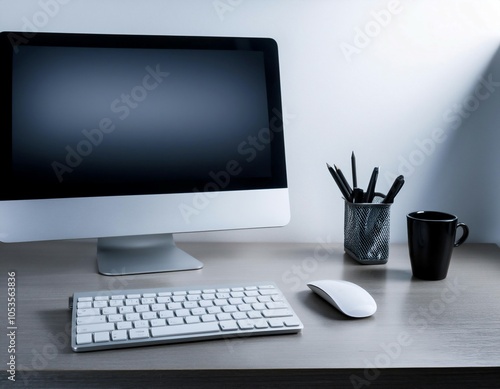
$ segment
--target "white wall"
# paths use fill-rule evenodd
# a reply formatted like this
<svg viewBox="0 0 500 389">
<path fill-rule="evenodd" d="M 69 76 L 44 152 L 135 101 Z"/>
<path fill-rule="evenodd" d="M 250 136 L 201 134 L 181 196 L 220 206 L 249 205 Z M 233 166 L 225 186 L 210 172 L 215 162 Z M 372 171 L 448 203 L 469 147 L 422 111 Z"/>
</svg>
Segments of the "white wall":
<svg viewBox="0 0 500 389">
<path fill-rule="evenodd" d="M 373 166 L 380 166 L 381 172 L 377 190 L 387 191 L 394 176 L 405 173 L 406 183 L 392 208 L 392 242 L 406 241 L 405 213 L 420 209 L 439 209 L 457 214 L 471 229 L 471 241 L 500 243 L 500 205 L 496 202 L 500 191 L 500 157 L 497 151 L 500 136 L 500 0 L 391 0 L 375 1 L 353 0 L 7 0 L 0 0 L 0 30 L 16 30 L 196 35 L 271 36 L 278 41 L 280 49 L 283 101 L 288 117 L 285 128 L 293 221 L 287 227 L 278 229 L 214 233 L 180 237 L 184 239 L 305 241 L 343 241 L 343 202 L 324 164 L 328 162 L 349 171 L 351 151 L 355 151 L 358 160 L 359 182 L 365 187 Z"/>
</svg>

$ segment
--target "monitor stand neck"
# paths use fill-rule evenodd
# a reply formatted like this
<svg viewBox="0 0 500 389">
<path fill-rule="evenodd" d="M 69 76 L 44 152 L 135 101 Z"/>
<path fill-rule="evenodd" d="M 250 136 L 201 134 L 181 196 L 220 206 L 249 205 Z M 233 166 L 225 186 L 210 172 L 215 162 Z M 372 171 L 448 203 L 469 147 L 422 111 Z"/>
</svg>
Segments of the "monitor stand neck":
<svg viewBox="0 0 500 389">
<path fill-rule="evenodd" d="M 176 247 L 172 234 L 159 234 L 153 235 L 99 238 L 97 244 L 97 261 L 99 273 L 111 276 L 137 274 L 189 270 L 201 269 L 203 265 L 201 262 L 180 249 Z"/>
</svg>

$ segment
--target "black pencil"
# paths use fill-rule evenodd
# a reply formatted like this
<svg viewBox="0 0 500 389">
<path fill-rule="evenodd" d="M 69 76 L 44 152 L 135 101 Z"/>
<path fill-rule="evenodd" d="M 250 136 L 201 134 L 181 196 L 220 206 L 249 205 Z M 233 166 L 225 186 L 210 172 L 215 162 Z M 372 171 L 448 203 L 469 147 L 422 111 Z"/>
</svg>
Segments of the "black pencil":
<svg viewBox="0 0 500 389">
<path fill-rule="evenodd" d="M 340 179 L 348 193 L 350 199 L 352 196 L 352 190 L 347 180 L 341 170 L 341 169 L 334 165 L 334 167 Z"/>
<path fill-rule="evenodd" d="M 356 162 L 356 158 L 354 152 L 352 152 L 351 159 L 352 177 L 353 184 L 353 188 L 357 188 L 357 177 Z"/>
<path fill-rule="evenodd" d="M 336 171 L 327 163 L 327 167 L 330 173 L 334 179 L 341 192 L 345 199 L 345 200 L 350 201 L 350 195 L 349 193 L 342 182 Z"/>
<path fill-rule="evenodd" d="M 373 171 L 366 191 L 365 196 L 365 203 L 371 203 L 373 200 L 374 195 L 375 191 L 376 182 L 378 177 L 379 169 L 378 167 L 375 167 Z"/>
</svg>

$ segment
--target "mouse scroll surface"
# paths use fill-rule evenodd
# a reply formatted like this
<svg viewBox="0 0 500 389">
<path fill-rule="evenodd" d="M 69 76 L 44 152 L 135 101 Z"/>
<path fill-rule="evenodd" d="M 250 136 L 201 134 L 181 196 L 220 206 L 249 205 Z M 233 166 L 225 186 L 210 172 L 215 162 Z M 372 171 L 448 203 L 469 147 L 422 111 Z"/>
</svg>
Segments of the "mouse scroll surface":
<svg viewBox="0 0 500 389">
<path fill-rule="evenodd" d="M 377 309 L 377 304 L 371 295 L 364 289 L 358 285 L 348 281 L 340 280 L 321 280 L 311 282 L 307 284 L 310 289 L 328 302 L 333 306 L 346 315 L 355 318 L 361 318 L 373 315 Z"/>
</svg>

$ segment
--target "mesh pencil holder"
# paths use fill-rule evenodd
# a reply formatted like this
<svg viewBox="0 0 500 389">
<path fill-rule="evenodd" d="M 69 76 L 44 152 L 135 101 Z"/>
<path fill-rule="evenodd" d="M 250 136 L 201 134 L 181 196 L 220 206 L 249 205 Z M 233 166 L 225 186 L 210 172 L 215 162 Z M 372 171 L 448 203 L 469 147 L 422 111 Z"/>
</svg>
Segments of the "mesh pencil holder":
<svg viewBox="0 0 500 389">
<path fill-rule="evenodd" d="M 353 203 L 345 201 L 344 228 L 344 251 L 361 264 L 383 264 L 387 262 L 389 253 L 390 223 L 390 204 L 378 203 Z"/>
</svg>

